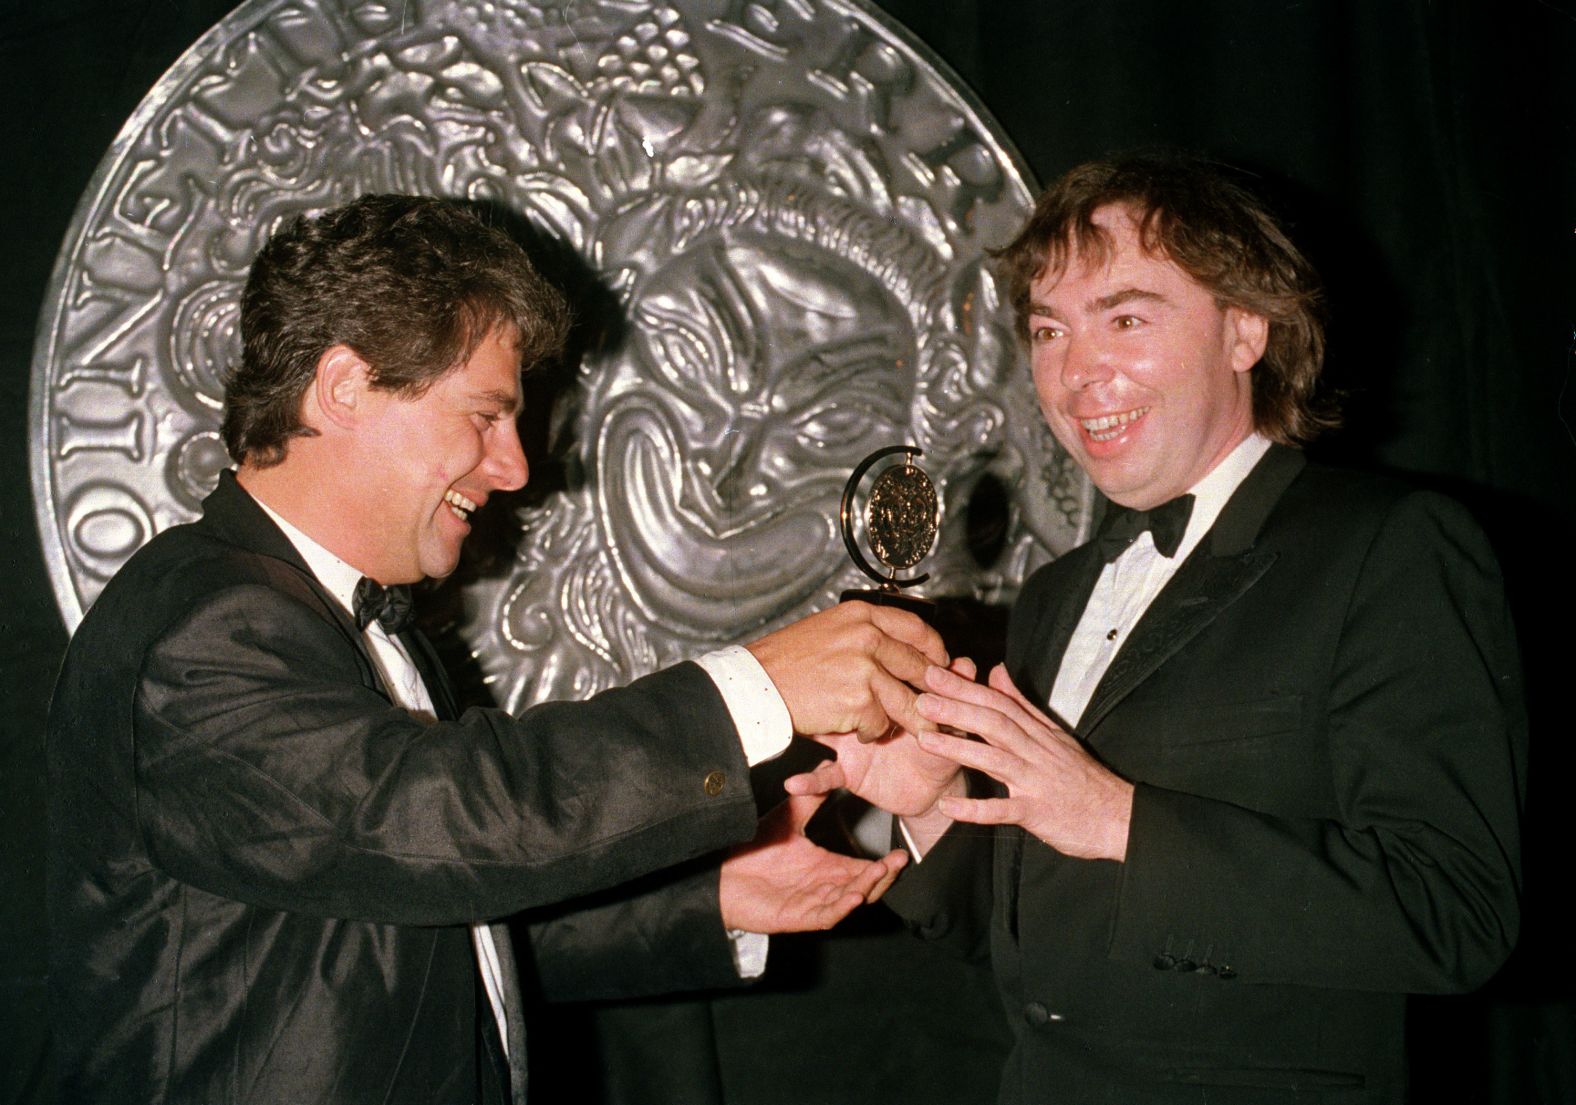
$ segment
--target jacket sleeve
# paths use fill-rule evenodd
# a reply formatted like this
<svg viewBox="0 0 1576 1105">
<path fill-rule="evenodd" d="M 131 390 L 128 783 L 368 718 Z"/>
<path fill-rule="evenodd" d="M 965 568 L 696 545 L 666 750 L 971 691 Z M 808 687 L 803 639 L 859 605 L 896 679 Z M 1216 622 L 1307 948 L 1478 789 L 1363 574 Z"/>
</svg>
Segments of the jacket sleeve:
<svg viewBox="0 0 1576 1105">
<path fill-rule="evenodd" d="M 732 943 L 722 925 L 718 895 L 720 855 L 714 855 L 639 879 L 614 889 L 522 915 L 511 923 L 517 946 L 532 965 L 521 974 L 535 983 L 542 999 L 551 1002 L 619 999 L 743 985 L 734 962 Z"/>
<path fill-rule="evenodd" d="M 1174 790 L 1138 784 L 1110 942 L 1111 956 L 1147 964 L 1163 947 L 1229 948 L 1231 973 L 1240 980 L 1381 991 L 1438 992 L 1474 987 L 1490 977 L 1514 944 L 1518 926 L 1519 814 L 1524 787 L 1525 727 L 1518 658 L 1497 568 L 1481 532 L 1458 506 L 1433 494 L 1411 494 L 1397 501 L 1376 530 L 1347 594 L 1309 594 L 1309 600 L 1345 606 L 1324 703 L 1311 703 L 1323 716 L 1331 777 L 1316 788 L 1333 796 L 1333 817 L 1281 816 Z"/>
<path fill-rule="evenodd" d="M 470 710 L 457 721 L 423 724 L 364 684 L 357 651 L 310 607 L 265 585 L 246 583 L 207 593 L 159 636 L 146 654 L 133 707 L 137 822 L 153 862 L 178 880 L 225 897 L 274 909 L 400 924 L 446 924 L 495 918 L 607 887 L 751 836 L 755 809 L 739 742 L 716 689 L 698 667 L 686 663 L 581 703 L 549 703 L 514 717 L 500 711 Z"/>
<path fill-rule="evenodd" d="M 1011 831 L 956 821 L 922 858 L 907 865 L 882 899 L 917 936 L 940 945 L 954 955 L 972 961 L 985 961 L 990 955 L 990 924 L 992 920 L 994 868 L 1006 855 L 997 846 Z M 971 797 L 990 797 L 999 793 L 993 781 L 968 770 L 966 778 Z M 893 847 L 902 848 L 908 844 L 894 822 Z"/>
</svg>

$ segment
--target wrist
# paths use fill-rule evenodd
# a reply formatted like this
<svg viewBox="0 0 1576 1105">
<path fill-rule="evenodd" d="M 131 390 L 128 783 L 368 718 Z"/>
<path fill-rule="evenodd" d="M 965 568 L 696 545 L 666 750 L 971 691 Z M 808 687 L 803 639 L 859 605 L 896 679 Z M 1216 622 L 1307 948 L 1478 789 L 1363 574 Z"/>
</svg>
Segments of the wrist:
<svg viewBox="0 0 1576 1105">
<path fill-rule="evenodd" d="M 1121 780 L 1113 805 L 1112 814 L 1108 823 L 1105 852 L 1106 857 L 1125 863 L 1127 852 L 1135 789 L 1133 784 Z"/>
<path fill-rule="evenodd" d="M 954 819 L 941 810 L 941 799 L 948 797 L 966 797 L 968 789 L 965 775 L 960 769 L 948 780 L 928 809 L 921 813 L 901 818 L 909 842 L 918 858 L 922 857 L 951 826 Z"/>
</svg>

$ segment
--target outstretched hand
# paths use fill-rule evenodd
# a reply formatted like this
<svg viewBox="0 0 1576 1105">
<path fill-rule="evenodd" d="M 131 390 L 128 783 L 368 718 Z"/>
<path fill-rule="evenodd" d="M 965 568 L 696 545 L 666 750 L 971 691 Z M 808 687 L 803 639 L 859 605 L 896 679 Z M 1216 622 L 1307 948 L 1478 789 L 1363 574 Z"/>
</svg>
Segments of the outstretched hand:
<svg viewBox="0 0 1576 1105">
<path fill-rule="evenodd" d="M 811 771 L 787 778 L 783 785 L 790 794 L 823 794 L 839 788 L 846 789 L 870 804 L 900 817 L 911 818 L 930 813 L 943 793 L 963 793 L 959 764 L 926 751 L 909 730 L 898 730 L 871 742 L 856 740 L 854 734 L 828 734 L 815 737 L 816 741 L 836 752 L 836 759 L 824 761 Z M 976 669 L 971 659 L 959 657 L 950 668 L 962 679 L 973 680 Z"/>
<path fill-rule="evenodd" d="M 929 664 L 947 664 L 947 653 L 938 634 L 918 617 L 902 610 L 848 601 L 792 624 L 746 645 L 765 670 L 786 704 L 795 731 L 807 735 L 854 732 L 864 741 L 877 740 L 895 726 L 916 731 L 925 722 L 914 710 L 915 692 Z"/>
<path fill-rule="evenodd" d="M 763 934 L 830 929 L 859 905 L 879 899 L 908 860 L 906 854 L 897 850 L 877 860 L 856 859 L 828 851 L 811 842 L 803 831 L 825 796 L 793 795 L 762 818 L 755 839 L 734 849 L 721 866 L 719 896 L 725 928 Z"/>
<path fill-rule="evenodd" d="M 1079 858 L 1125 860 L 1134 788 L 1093 757 L 1083 745 L 1022 696 L 1002 666 L 990 672 L 988 685 L 975 684 L 941 668 L 932 668 L 925 677 L 929 692 L 918 699 L 918 711 L 932 723 L 927 729 L 942 725 L 977 734 L 982 741 L 970 741 L 926 730 L 917 741 L 927 752 L 989 775 L 1007 786 L 1007 798 L 975 799 L 951 796 L 941 798 L 937 807 L 953 819 L 982 824 L 1017 824 L 1062 853 Z"/>
</svg>

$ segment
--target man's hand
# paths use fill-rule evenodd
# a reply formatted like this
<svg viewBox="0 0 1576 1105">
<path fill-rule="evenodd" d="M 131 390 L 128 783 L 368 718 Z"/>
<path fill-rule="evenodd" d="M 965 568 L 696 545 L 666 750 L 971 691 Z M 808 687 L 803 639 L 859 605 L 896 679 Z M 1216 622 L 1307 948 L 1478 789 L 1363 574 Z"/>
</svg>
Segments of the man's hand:
<svg viewBox="0 0 1576 1105">
<path fill-rule="evenodd" d="M 939 635 L 915 615 L 900 610 L 849 601 L 780 629 L 746 646 L 764 668 L 786 704 L 795 731 L 808 735 L 855 732 L 866 742 L 882 737 L 895 725 L 916 732 L 925 722 L 914 710 L 915 693 L 908 684 L 919 685 L 929 664 L 945 665 L 948 657 Z"/>
<path fill-rule="evenodd" d="M 853 734 L 831 734 L 814 738 L 837 753 L 836 760 L 824 761 L 811 771 L 786 778 L 783 786 L 790 794 L 823 795 L 844 788 L 872 805 L 903 818 L 910 842 L 922 857 L 953 823 L 937 806 L 943 795 L 964 796 L 967 788 L 958 764 L 925 751 L 909 731 L 900 729 L 873 742 L 856 741 Z M 952 662 L 951 670 L 965 680 L 973 680 L 977 671 L 972 660 L 962 656 Z"/>
<path fill-rule="evenodd" d="M 953 819 L 982 824 L 1017 824 L 1065 855 L 1090 859 L 1125 860 L 1134 788 L 1091 756 L 1083 746 L 1023 697 L 999 664 L 990 674 L 988 686 L 978 685 L 942 668 L 931 668 L 924 680 L 930 692 L 918 698 L 918 711 L 935 726 L 943 725 L 978 734 L 983 743 L 922 731 L 917 742 L 928 752 L 982 772 L 1005 784 L 1010 796 L 999 799 L 940 798 L 938 808 Z"/>
<path fill-rule="evenodd" d="M 783 785 L 790 794 L 824 794 L 839 788 L 848 790 L 868 803 L 895 815 L 911 819 L 931 812 L 944 793 L 962 794 L 961 770 L 956 762 L 924 751 L 910 731 L 900 729 L 871 742 L 856 740 L 853 734 L 825 734 L 814 739 L 836 752 L 836 760 L 824 761 L 810 772 L 788 777 Z M 950 669 L 964 680 L 974 680 L 976 668 L 969 658 L 957 658 Z"/>
<path fill-rule="evenodd" d="M 809 841 L 803 830 L 825 796 L 792 796 L 761 819 L 756 839 L 733 850 L 721 866 L 719 895 L 723 923 L 728 929 L 764 934 L 828 929 L 859 905 L 879 899 L 907 861 L 906 853 L 897 850 L 878 860 L 861 860 L 830 852 Z"/>
</svg>

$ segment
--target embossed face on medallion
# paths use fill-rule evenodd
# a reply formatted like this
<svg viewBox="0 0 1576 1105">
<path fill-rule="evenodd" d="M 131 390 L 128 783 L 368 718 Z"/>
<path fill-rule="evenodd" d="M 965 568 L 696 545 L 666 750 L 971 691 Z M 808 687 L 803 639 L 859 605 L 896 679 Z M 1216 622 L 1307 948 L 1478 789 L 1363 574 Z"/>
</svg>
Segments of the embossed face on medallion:
<svg viewBox="0 0 1576 1105">
<path fill-rule="evenodd" d="M 945 512 L 961 512 L 983 479 L 1010 490 L 998 556 L 982 564 L 946 526 L 931 558 L 932 589 L 1003 598 L 1033 566 L 1075 543 L 1086 527 L 1090 492 L 1040 424 L 1022 352 L 983 258 L 1015 230 L 1030 201 L 1025 172 L 991 122 L 933 59 L 874 9 L 855 0 L 687 0 L 655 5 L 614 0 L 415 0 L 397 6 L 333 0 L 250 0 L 207 35 L 160 81 L 111 148 L 62 248 L 35 355 L 32 422 L 35 500 L 60 607 L 72 624 L 121 562 L 158 530 L 192 517 L 226 459 L 216 437 L 225 371 L 237 354 L 237 298 L 252 254 L 282 221 L 373 191 L 416 191 L 479 199 L 574 253 L 621 315 L 621 340 L 592 348 L 575 368 L 564 464 L 585 476 L 537 507 L 514 506 L 514 559 L 465 583 L 456 624 L 502 702 L 584 693 L 829 604 L 851 576 L 834 522 L 840 485 L 861 455 L 897 439 L 922 446 Z"/>
<path fill-rule="evenodd" d="M 731 640 L 740 624 L 762 624 L 816 594 L 843 565 L 829 533 L 842 474 L 877 442 L 887 440 L 909 423 L 915 339 L 906 314 L 871 277 L 839 258 L 791 241 L 707 239 L 653 274 L 650 290 L 635 299 L 630 370 L 634 382 L 602 409 L 600 456 L 623 458 L 623 465 L 598 467 L 599 516 L 632 598 L 663 624 L 678 624 L 714 640 Z M 718 602 L 719 581 L 737 592 Z"/>
</svg>

